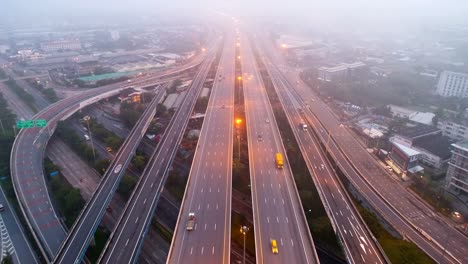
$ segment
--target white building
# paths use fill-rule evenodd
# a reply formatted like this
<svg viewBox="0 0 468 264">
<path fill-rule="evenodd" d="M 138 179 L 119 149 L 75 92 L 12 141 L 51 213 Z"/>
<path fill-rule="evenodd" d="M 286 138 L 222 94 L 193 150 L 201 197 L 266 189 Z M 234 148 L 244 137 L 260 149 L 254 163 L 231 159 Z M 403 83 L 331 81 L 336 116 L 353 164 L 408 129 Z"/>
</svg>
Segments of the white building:
<svg viewBox="0 0 468 264">
<path fill-rule="evenodd" d="M 468 97 L 468 74 L 448 71 L 443 71 L 440 76 L 436 91 L 440 95 L 446 97 L 454 96 L 455 97 Z"/>
<path fill-rule="evenodd" d="M 468 141 L 463 141 L 452 145 L 453 149 L 451 158 L 448 164 L 449 164 L 446 176 L 446 188 L 455 192 L 458 194 L 468 194 Z"/>
<path fill-rule="evenodd" d="M 55 41 L 45 42 L 41 43 L 41 49 L 45 52 L 51 52 L 63 50 L 78 50 L 82 48 L 81 43 L 79 40 L 58 40 L 60 41 Z"/>
<path fill-rule="evenodd" d="M 327 81 L 331 81 L 337 78 L 343 78 L 348 76 L 357 70 L 362 68 L 366 66 L 367 65 L 361 62 L 355 62 L 353 63 L 342 63 L 336 66 L 332 67 L 322 67 L 318 68 L 318 79 L 320 80 Z"/>
<path fill-rule="evenodd" d="M 451 138 L 459 140 L 463 140 L 467 139 L 468 141 L 468 127 L 464 125 L 455 123 L 447 120 L 442 120 L 437 123 L 437 127 L 443 131 L 443 134 Z"/>
</svg>

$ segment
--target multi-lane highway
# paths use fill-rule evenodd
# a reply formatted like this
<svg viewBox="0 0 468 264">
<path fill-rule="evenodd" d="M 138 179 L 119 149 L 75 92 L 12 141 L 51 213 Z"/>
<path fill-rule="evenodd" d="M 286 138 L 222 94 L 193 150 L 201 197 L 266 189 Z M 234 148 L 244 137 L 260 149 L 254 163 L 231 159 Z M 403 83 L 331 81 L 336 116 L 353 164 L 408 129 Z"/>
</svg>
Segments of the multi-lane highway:
<svg viewBox="0 0 468 264">
<path fill-rule="evenodd" d="M 224 47 L 217 72 L 208 106 L 189 177 L 167 263 L 229 263 L 230 258 L 231 204 L 232 158 L 233 149 L 234 99 L 235 61 L 235 37 L 229 33 L 225 39 Z M 195 213 L 195 223 L 194 230 L 190 231 L 186 230 L 189 213 Z"/>
<path fill-rule="evenodd" d="M 320 138 L 325 144 L 340 168 L 350 181 L 363 196 L 379 213 L 383 217 L 406 238 L 411 240 L 436 261 L 442 263 L 463 263 L 468 262 L 468 238 L 461 234 L 396 181 L 392 178 L 386 172 L 377 162 L 359 143 L 336 118 L 326 104 L 316 97 L 310 88 L 300 81 L 298 72 L 286 65 L 275 51 L 267 48 L 269 57 L 283 72 L 290 83 L 297 83 L 291 91 L 297 100 L 309 105 L 305 112 L 308 119 L 316 130 Z"/>
<path fill-rule="evenodd" d="M 174 157 L 182 138 L 194 107 L 215 57 L 217 53 L 218 42 L 208 50 L 207 58 L 202 64 L 200 69 L 191 85 L 188 92 L 167 128 L 156 151 L 151 158 L 136 187 L 126 207 L 100 257 L 100 263 L 136 263 L 139 253 L 159 198 L 167 175 L 167 171 Z"/>
<path fill-rule="evenodd" d="M 91 240 L 110 202 L 127 167 L 147 129 L 156 113 L 157 104 L 165 94 L 165 86 L 162 86 L 156 94 L 122 145 L 103 177 L 100 184 L 90 200 L 76 220 L 66 239 L 56 255 L 54 262 L 59 263 L 80 263 Z"/>
<path fill-rule="evenodd" d="M 269 100 L 266 91 L 255 63 L 255 59 L 246 36 L 242 36 L 240 47 L 240 52 L 243 77 L 243 83 L 249 156 L 255 238 L 257 263 L 318 263 L 318 259 L 294 181 L 292 173 L 288 164 L 286 154 Z M 284 158 L 284 167 L 279 170 L 275 164 L 275 153 L 281 153 Z M 273 252 L 272 240 L 276 240 L 278 253 Z"/>
<path fill-rule="evenodd" d="M 335 172 L 317 143 L 317 141 L 309 129 L 304 130 L 300 125 L 305 123 L 303 112 L 306 106 L 296 100 L 290 91 L 290 84 L 278 70 L 266 57 L 262 56 L 264 59 L 264 64 L 272 81 L 294 134 L 312 177 L 329 218 L 332 222 L 333 228 L 343 247 L 349 263 L 386 263 L 387 261 L 376 240 L 357 211 Z"/>
<path fill-rule="evenodd" d="M 11 156 L 11 172 L 14 188 L 20 204 L 20 208 L 44 258 L 50 261 L 57 251 L 66 235 L 61 219 L 57 216 L 49 196 L 45 179 L 43 173 L 43 155 L 48 141 L 58 121 L 66 118 L 86 105 L 94 102 L 93 98 L 97 100 L 116 94 L 120 90 L 131 85 L 119 83 L 86 91 L 76 96 L 64 99 L 44 109 L 33 118 L 38 119 L 46 119 L 48 122 L 48 128 L 33 128 L 22 130 L 17 136 L 14 143 Z M 170 76 L 190 69 L 198 65 L 202 60 L 198 58 L 186 65 L 156 74 L 145 78 L 141 78 L 137 81 L 133 81 L 132 85 L 145 85 L 161 83 L 161 78 L 165 76 Z"/>
</svg>

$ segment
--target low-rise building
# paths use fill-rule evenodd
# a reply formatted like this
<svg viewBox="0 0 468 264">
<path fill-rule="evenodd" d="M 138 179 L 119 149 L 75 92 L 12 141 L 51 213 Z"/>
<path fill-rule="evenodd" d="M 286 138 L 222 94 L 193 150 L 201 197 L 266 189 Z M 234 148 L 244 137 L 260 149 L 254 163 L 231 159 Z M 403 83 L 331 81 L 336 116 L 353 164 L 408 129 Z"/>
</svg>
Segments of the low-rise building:
<svg viewBox="0 0 468 264">
<path fill-rule="evenodd" d="M 442 131 L 436 127 L 418 124 L 412 126 L 403 128 L 398 131 L 395 135 L 390 138 L 390 141 L 393 145 L 398 144 L 406 147 L 418 152 L 421 163 L 437 169 L 441 169 L 445 167 L 450 157 L 450 146 L 454 141 L 447 137 L 443 136 Z"/>
<path fill-rule="evenodd" d="M 396 172 L 400 174 L 405 175 L 409 172 L 410 174 L 414 174 L 420 172 L 424 170 L 420 165 L 419 167 L 419 161 L 421 157 L 421 153 L 411 148 L 395 142 L 392 142 L 391 150 L 388 156 L 393 166 L 392 167 Z"/>
<path fill-rule="evenodd" d="M 457 123 L 447 120 L 441 120 L 437 122 L 437 127 L 443 131 L 443 134 L 451 138 L 458 140 L 463 140 L 468 139 L 468 126 L 463 124 Z"/>
<path fill-rule="evenodd" d="M 342 63 L 336 66 L 332 67 L 322 67 L 318 68 L 318 79 L 324 81 L 331 81 L 339 79 L 345 78 L 362 69 L 367 65 L 361 62 L 355 62 L 353 63 Z"/>
<path fill-rule="evenodd" d="M 468 141 L 465 140 L 452 145 L 453 149 L 451 158 L 448 164 L 449 164 L 446 176 L 446 189 L 460 195 L 468 195 Z"/>
<path fill-rule="evenodd" d="M 62 40 L 54 41 L 44 42 L 40 44 L 41 48 L 44 52 L 53 52 L 63 50 L 78 50 L 82 48 L 81 43 L 78 39 L 74 39 L 76 40 Z"/>
</svg>

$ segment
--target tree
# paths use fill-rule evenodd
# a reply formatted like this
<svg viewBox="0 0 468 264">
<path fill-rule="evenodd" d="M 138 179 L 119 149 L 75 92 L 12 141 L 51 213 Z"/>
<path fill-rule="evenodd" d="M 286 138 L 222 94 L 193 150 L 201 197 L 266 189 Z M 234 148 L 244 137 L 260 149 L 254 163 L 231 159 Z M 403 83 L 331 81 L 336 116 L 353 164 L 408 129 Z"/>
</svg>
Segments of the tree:
<svg viewBox="0 0 468 264">
<path fill-rule="evenodd" d="M 110 161 L 107 159 L 101 159 L 96 162 L 95 166 L 94 166 L 97 171 L 102 175 L 103 175 L 109 166 L 110 165 Z"/>
<path fill-rule="evenodd" d="M 128 199 L 130 196 L 137 182 L 137 180 L 135 177 L 127 176 L 129 175 L 124 175 L 120 184 L 118 188 L 118 192 L 126 199 Z"/>
<path fill-rule="evenodd" d="M 142 171 L 145 167 L 146 165 L 146 161 L 145 156 L 140 155 L 136 155 L 133 159 L 133 164 L 137 170 Z"/>
</svg>

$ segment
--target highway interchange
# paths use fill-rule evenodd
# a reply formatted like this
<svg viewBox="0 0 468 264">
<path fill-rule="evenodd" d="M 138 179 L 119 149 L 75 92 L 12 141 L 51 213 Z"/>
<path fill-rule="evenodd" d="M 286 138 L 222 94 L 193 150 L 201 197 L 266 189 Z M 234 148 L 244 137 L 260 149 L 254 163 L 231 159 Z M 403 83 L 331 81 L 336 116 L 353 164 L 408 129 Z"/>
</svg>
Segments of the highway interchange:
<svg viewBox="0 0 468 264">
<path fill-rule="evenodd" d="M 206 78 L 217 53 L 219 45 L 215 44 L 207 51 L 207 55 L 190 87 L 190 88 L 181 105 L 176 111 L 175 115 L 168 126 L 166 131 L 162 138 L 161 143 L 157 148 L 141 177 L 122 215 L 112 233 L 100 257 L 100 263 L 134 263 L 136 262 L 154 212 L 167 176 L 168 169 L 174 157 L 182 138 L 196 102 L 198 98 Z"/>
<path fill-rule="evenodd" d="M 58 121 L 67 118 L 73 113 L 84 107 L 86 102 L 91 103 L 90 99 L 95 98 L 102 98 L 118 93 L 118 91 L 131 85 L 119 83 L 86 91 L 75 96 L 64 99 L 46 108 L 34 116 L 35 119 L 45 119 L 49 122 L 47 128 L 33 128 L 25 130 L 21 130 L 17 136 L 14 143 L 11 158 L 11 172 L 14 188 L 20 204 L 20 208 L 37 243 L 43 256 L 50 261 L 55 255 L 66 236 L 66 232 L 62 222 L 57 215 L 50 199 L 45 178 L 43 174 L 43 156 L 46 145 L 51 135 L 48 133 L 53 131 Z M 189 64 L 134 81 L 133 85 L 142 85 L 157 84 L 161 82 L 160 78 L 164 76 L 170 76 L 194 67 L 202 61 L 197 58 L 192 61 Z"/>
<path fill-rule="evenodd" d="M 391 178 L 342 125 L 323 102 L 299 80 L 297 72 L 286 65 L 275 50 L 264 43 L 262 56 L 316 186 L 350 263 L 386 263 L 385 255 L 359 215 L 317 141 L 319 139 L 352 184 L 382 217 L 407 238 L 413 241 L 438 263 L 468 263 L 468 239 L 458 232 L 448 223 Z M 257 263 L 317 263 L 318 259 L 290 168 L 277 124 L 247 35 L 242 35 L 240 47 L 246 116 Z M 233 131 L 234 127 L 233 105 L 235 37 L 228 33 L 224 39 L 223 50 L 186 190 L 167 263 L 230 263 L 230 229 Z M 105 179 L 82 214 L 92 225 L 84 225 L 78 220 L 69 234 L 80 239 L 65 240 L 67 232 L 52 205 L 43 173 L 43 159 L 45 147 L 57 123 L 87 105 L 112 95 L 129 85 L 118 84 L 95 89 L 63 100 L 46 108 L 34 117 L 48 120 L 48 127 L 22 130 L 15 141 L 12 153 L 11 169 L 15 190 L 23 213 L 44 257 L 50 262 L 55 256 L 55 263 L 79 263 L 91 238 L 115 190 L 118 179 L 148 126 L 142 123 L 135 126 L 136 136 L 127 138 L 128 149 L 124 146 L 118 153 L 106 179 L 114 175 L 113 183 L 106 185 Z M 182 105 L 176 113 L 117 224 L 99 261 L 107 263 L 135 263 L 162 190 L 166 175 L 216 53 L 213 44 L 202 59 L 195 59 L 188 64 L 132 83 L 132 85 L 152 85 L 163 82 L 159 78 L 174 75 L 200 64 L 200 69 Z M 195 231 L 185 231 L 187 216 L 191 211 L 196 215 Z M 275 168 L 274 155 L 281 152 L 285 158 L 284 169 Z M 298 125 L 305 120 L 315 131 L 301 131 Z M 271 239 L 278 240 L 279 254 L 272 254 Z M 154 116 L 154 112 L 146 111 L 146 118 Z M 97 210 L 89 215 L 87 209 Z"/>
</svg>

